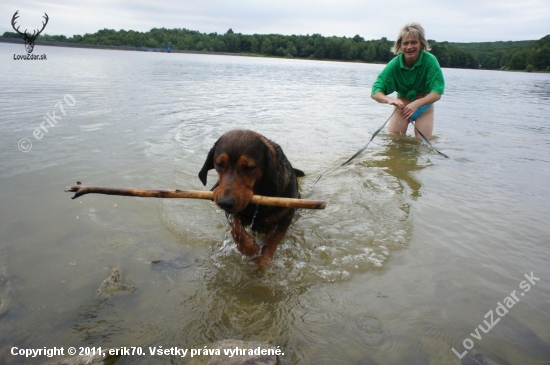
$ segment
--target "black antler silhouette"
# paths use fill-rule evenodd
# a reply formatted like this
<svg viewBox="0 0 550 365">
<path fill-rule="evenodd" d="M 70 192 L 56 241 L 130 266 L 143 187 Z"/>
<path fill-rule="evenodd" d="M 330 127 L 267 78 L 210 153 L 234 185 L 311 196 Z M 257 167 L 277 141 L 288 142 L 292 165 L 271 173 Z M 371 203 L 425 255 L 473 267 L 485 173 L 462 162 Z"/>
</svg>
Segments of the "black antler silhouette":
<svg viewBox="0 0 550 365">
<path fill-rule="evenodd" d="M 16 11 L 12 18 L 12 26 L 15 31 L 22 36 L 25 42 L 25 45 L 28 53 L 32 53 L 34 47 L 34 43 L 38 37 L 45 28 L 49 20 L 47 13 L 42 17 L 45 19 L 45 23 L 43 20 L 43 25 L 42 29 L 38 30 L 38 29 L 34 30 L 32 35 L 27 34 L 27 29 L 23 34 L 19 30 L 19 25 L 16 29 L 16 19 L 19 18 L 18 11 Z"/>
</svg>

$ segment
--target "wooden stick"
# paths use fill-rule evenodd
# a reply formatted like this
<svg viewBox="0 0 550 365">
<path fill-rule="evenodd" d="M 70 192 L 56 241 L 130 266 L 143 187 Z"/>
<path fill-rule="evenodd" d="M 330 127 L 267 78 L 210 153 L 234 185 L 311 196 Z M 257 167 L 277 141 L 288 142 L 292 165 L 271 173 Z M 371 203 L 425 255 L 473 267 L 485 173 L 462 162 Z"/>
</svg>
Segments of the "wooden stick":
<svg viewBox="0 0 550 365">
<path fill-rule="evenodd" d="M 66 192 L 76 192 L 72 199 L 75 199 L 83 195 L 92 193 L 99 194 L 142 197 L 165 198 L 187 198 L 213 200 L 213 191 L 181 190 L 150 190 L 129 188 L 121 189 L 102 187 L 93 187 L 81 185 L 81 182 L 77 182 L 77 185 L 63 190 Z M 317 201 L 311 200 L 253 195 L 251 202 L 253 204 L 284 207 L 308 209 L 323 209 L 327 206 L 325 201 Z"/>
</svg>

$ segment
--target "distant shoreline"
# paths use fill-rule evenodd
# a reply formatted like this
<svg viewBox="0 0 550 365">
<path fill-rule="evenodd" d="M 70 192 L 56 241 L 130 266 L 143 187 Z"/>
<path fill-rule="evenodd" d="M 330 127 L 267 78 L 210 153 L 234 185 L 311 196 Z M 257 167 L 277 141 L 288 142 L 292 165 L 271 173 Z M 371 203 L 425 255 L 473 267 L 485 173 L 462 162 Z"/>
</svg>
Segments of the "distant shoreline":
<svg viewBox="0 0 550 365">
<path fill-rule="evenodd" d="M 47 46 L 71 48 L 101 49 L 110 50 L 134 51 L 139 52 L 164 53 L 177 53 L 200 54 L 218 55 L 241 56 L 248 56 L 245 54 L 240 53 L 218 52 L 200 51 L 178 50 L 171 50 L 170 52 L 162 51 L 143 51 L 136 47 L 120 46 L 101 45 L 85 44 L 65 42 L 47 41 L 43 41 L 37 40 L 34 45 L 41 46 Z M 23 39 L 0 37 L 0 43 L 24 44 Z"/>
</svg>

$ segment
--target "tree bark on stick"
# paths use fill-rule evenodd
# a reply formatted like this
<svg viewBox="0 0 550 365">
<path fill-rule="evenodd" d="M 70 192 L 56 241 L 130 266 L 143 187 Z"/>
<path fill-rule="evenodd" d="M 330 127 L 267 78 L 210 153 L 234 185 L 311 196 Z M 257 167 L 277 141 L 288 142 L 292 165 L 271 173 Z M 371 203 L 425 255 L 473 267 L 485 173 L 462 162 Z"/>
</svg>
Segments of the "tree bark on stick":
<svg viewBox="0 0 550 365">
<path fill-rule="evenodd" d="M 65 192 L 76 192 L 72 199 L 75 199 L 86 194 L 98 194 L 141 197 L 164 198 L 187 198 L 213 200 L 213 191 L 181 190 L 152 190 L 129 188 L 120 189 L 104 187 L 92 187 L 82 185 L 80 181 L 76 185 L 66 189 Z M 326 202 L 322 201 L 277 197 L 272 197 L 257 195 L 252 195 L 251 204 L 256 204 L 269 206 L 273 206 L 308 209 L 324 209 L 326 206 Z"/>
</svg>

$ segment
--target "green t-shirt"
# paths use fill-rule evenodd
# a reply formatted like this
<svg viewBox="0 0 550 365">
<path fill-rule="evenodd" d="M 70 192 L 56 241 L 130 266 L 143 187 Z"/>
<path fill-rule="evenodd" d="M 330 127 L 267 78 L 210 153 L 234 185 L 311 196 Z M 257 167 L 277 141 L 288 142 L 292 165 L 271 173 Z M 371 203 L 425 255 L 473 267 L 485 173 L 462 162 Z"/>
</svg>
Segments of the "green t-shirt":
<svg viewBox="0 0 550 365">
<path fill-rule="evenodd" d="M 399 54 L 390 61 L 379 75 L 372 87 L 371 95 L 381 91 L 384 95 L 388 95 L 396 91 L 399 97 L 405 97 L 413 102 L 416 98 L 417 94 L 427 94 L 431 92 L 435 92 L 439 94 L 443 94 L 445 85 L 442 72 L 436 57 L 430 53 L 425 51 L 421 51 L 415 65 L 411 68 L 407 68 L 404 63 L 403 54 Z"/>
</svg>

